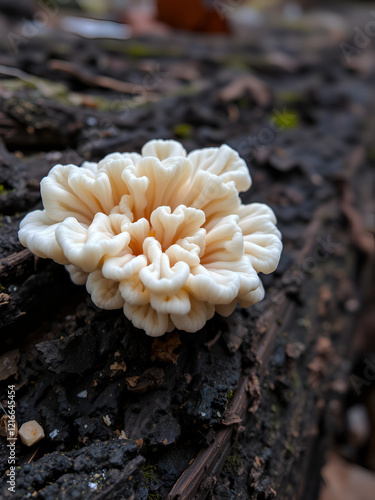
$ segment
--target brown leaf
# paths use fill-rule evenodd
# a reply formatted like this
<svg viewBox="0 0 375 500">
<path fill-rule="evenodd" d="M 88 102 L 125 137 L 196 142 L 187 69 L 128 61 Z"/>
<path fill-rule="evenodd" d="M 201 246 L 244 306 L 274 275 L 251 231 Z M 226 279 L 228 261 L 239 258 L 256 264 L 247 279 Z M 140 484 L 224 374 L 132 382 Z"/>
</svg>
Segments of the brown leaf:
<svg viewBox="0 0 375 500">
<path fill-rule="evenodd" d="M 120 362 L 122 363 L 116 362 L 115 362 L 110 365 L 111 375 L 111 376 L 115 375 L 118 371 L 121 371 L 126 372 L 127 367 L 124 361 Z"/>
<path fill-rule="evenodd" d="M 350 500 L 354 499 L 371 500 L 374 498 L 375 484 L 375 475 L 370 471 L 356 465 L 350 464 L 334 453 L 330 453 L 327 462 L 322 471 L 322 476 L 324 480 L 324 486 L 321 491 L 320 500 Z"/>
<path fill-rule="evenodd" d="M 230 426 L 236 424 L 238 424 L 242 422 L 242 418 L 234 412 L 230 410 L 225 410 L 221 423 L 222 424 L 226 426 Z"/>
<path fill-rule="evenodd" d="M 10 295 L 7 294 L 2 292 L 1 294 L 0 292 L 0 306 L 8 304 L 10 301 Z"/>
<path fill-rule="evenodd" d="M 181 345 L 181 341 L 178 332 L 173 332 L 166 335 L 162 338 L 155 338 L 152 345 L 151 358 L 152 362 L 157 360 L 163 362 L 172 363 L 177 366 L 177 361 L 180 355 L 173 352 Z"/>
<path fill-rule="evenodd" d="M 135 387 L 138 381 L 139 377 L 140 376 L 131 376 L 133 377 L 128 377 L 125 379 L 129 390 L 130 390 Z"/>
<path fill-rule="evenodd" d="M 254 75 L 243 75 L 233 80 L 218 93 L 218 98 L 223 101 L 228 102 L 233 101 L 242 97 L 248 92 L 252 95 L 256 103 L 260 106 L 265 107 L 270 103 L 271 97 L 270 93 L 265 83 Z"/>
<path fill-rule="evenodd" d="M 225 33 L 229 31 L 226 17 L 222 15 L 218 8 L 214 6 L 214 2 L 203 2 L 199 0 L 189 0 L 189 2 L 184 2 L 172 0 L 158 0 L 157 4 L 158 16 L 158 20 L 176 29 L 187 31 L 213 33 Z"/>
<path fill-rule="evenodd" d="M 285 352 L 288 357 L 292 359 L 298 359 L 300 356 L 304 351 L 306 347 L 304 343 L 298 342 L 292 342 L 294 343 L 289 343 L 286 345 Z"/>
</svg>

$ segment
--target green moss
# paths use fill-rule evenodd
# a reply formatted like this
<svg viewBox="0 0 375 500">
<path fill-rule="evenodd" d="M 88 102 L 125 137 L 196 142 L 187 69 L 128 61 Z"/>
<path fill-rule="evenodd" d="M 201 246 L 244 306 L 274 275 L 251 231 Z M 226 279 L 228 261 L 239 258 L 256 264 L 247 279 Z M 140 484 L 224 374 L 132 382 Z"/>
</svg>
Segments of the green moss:
<svg viewBox="0 0 375 500">
<path fill-rule="evenodd" d="M 170 57 L 177 57 L 181 56 L 181 51 L 177 48 L 172 46 L 168 47 L 160 47 L 160 48 L 141 43 L 130 43 L 125 46 L 125 52 L 130 56 L 135 58 L 154 57 L 161 57 L 165 56 Z"/>
<path fill-rule="evenodd" d="M 239 475 L 239 470 L 243 465 L 243 459 L 241 455 L 241 453 L 238 447 L 238 446 L 233 449 L 231 454 L 228 456 L 226 461 L 224 465 L 224 471 L 228 473 L 234 471 Z"/>
<path fill-rule="evenodd" d="M 177 137 L 182 138 L 189 138 L 192 136 L 193 132 L 193 128 L 190 124 L 186 123 L 180 123 L 182 124 L 178 124 L 173 127 L 173 132 Z"/>
<path fill-rule="evenodd" d="M 157 466 L 149 463 L 147 463 L 142 466 L 142 470 L 145 482 L 146 487 L 149 489 L 151 484 L 151 481 L 158 483 L 158 481 L 159 483 L 157 471 L 156 473 Z M 148 495 L 148 500 L 159 500 L 160 497 L 158 492 L 149 492 Z"/>
<path fill-rule="evenodd" d="M 153 480 L 157 481 L 157 474 L 156 470 L 157 466 L 149 463 L 147 463 L 142 466 L 142 471 L 146 482 L 148 481 L 149 483 L 152 479 Z"/>
<path fill-rule="evenodd" d="M 293 129 L 298 127 L 299 123 L 299 118 L 298 114 L 294 111 L 289 110 L 286 109 L 275 112 L 270 119 L 275 125 L 278 129 L 282 130 Z"/>
<path fill-rule="evenodd" d="M 7 194 L 10 191 L 8 190 L 7 190 L 3 184 L 0 184 L 0 196 L 3 195 Z"/>
<path fill-rule="evenodd" d="M 223 396 L 227 399 L 227 405 L 232 398 L 233 398 L 234 392 L 231 388 L 230 391 Z"/>
</svg>

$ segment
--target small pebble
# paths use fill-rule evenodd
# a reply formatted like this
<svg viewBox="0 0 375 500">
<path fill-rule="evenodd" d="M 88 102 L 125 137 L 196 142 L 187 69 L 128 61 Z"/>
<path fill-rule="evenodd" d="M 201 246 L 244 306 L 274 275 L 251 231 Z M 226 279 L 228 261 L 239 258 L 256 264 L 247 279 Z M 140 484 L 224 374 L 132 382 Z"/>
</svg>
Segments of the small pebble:
<svg viewBox="0 0 375 500">
<path fill-rule="evenodd" d="M 97 119 L 94 117 L 91 116 L 86 119 L 86 124 L 90 126 L 95 126 L 97 123 Z"/>
<path fill-rule="evenodd" d="M 22 443 L 27 446 L 31 446 L 39 441 L 46 436 L 45 435 L 44 431 L 40 424 L 34 420 L 27 422 L 23 424 L 19 430 L 19 433 Z"/>
<path fill-rule="evenodd" d="M 58 151 L 54 151 L 56 152 L 49 152 L 46 154 L 46 158 L 47 160 L 51 160 L 55 161 L 60 159 L 62 157 L 62 153 Z"/>
<path fill-rule="evenodd" d="M 351 298 L 345 302 L 345 308 L 348 312 L 353 313 L 357 312 L 360 309 L 361 305 L 359 300 L 355 298 Z"/>
<path fill-rule="evenodd" d="M 112 422 L 109 416 L 110 415 L 105 415 L 107 416 L 103 416 L 103 420 L 106 425 L 109 426 L 113 423 Z"/>
<path fill-rule="evenodd" d="M 59 430 L 58 429 L 54 429 L 49 435 L 50 438 L 53 439 L 59 434 Z"/>
</svg>

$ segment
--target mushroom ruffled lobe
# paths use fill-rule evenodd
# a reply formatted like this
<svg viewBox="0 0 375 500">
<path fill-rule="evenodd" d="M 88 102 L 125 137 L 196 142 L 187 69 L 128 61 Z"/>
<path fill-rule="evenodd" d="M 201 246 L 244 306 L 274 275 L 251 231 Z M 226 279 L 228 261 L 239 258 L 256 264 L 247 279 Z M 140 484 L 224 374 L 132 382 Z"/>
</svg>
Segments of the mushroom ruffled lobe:
<svg viewBox="0 0 375 500">
<path fill-rule="evenodd" d="M 181 144 L 175 141 L 153 140 L 144 145 L 141 155 L 134 153 L 112 153 L 98 163 L 86 162 L 80 167 L 73 165 L 56 165 L 40 183 L 44 209 L 29 213 L 20 223 L 19 240 L 39 257 L 50 258 L 66 267 L 74 283 L 85 284 L 95 305 L 104 309 L 122 309 L 135 326 L 152 336 L 159 336 L 175 328 L 191 332 L 199 330 L 216 312 L 227 317 L 237 305 L 247 307 L 263 299 L 265 291 L 257 273 L 271 273 L 277 268 L 282 248 L 281 235 L 276 226 L 276 218 L 271 208 L 261 203 L 243 204 L 238 194 L 250 188 L 251 178 L 245 161 L 229 146 L 196 150 L 188 154 Z"/>
</svg>

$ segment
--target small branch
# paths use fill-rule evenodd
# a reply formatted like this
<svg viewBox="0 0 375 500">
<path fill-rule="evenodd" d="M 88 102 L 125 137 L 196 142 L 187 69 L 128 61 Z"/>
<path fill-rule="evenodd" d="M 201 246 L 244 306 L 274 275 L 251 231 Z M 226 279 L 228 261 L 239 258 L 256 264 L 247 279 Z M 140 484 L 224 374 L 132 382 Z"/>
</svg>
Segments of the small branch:
<svg viewBox="0 0 375 500">
<path fill-rule="evenodd" d="M 167 500 L 189 500 L 193 498 L 203 480 L 209 476 L 217 462 L 224 463 L 231 448 L 231 439 L 235 432 L 235 427 L 231 426 L 221 430 L 217 434 L 213 443 L 207 448 L 201 450 L 190 467 L 184 471 L 168 495 Z M 228 408 L 240 417 L 245 416 L 249 402 L 249 397 L 247 391 L 250 376 L 246 375 L 241 380 L 233 398 Z"/>
<path fill-rule="evenodd" d="M 3 259 L 0 259 L 0 277 L 8 276 L 14 272 L 14 268 L 24 263 L 33 257 L 33 254 L 27 249 L 26 249 L 19 252 L 11 254 Z"/>
<path fill-rule="evenodd" d="M 136 95 L 141 93 L 138 85 L 120 81 L 110 77 L 103 76 L 99 76 L 86 70 L 86 69 L 79 68 L 74 64 L 64 61 L 54 59 L 49 62 L 49 67 L 54 70 L 62 71 L 73 76 L 83 83 L 84 83 L 90 86 L 96 86 L 116 91 L 121 93 L 136 94 Z"/>
</svg>

